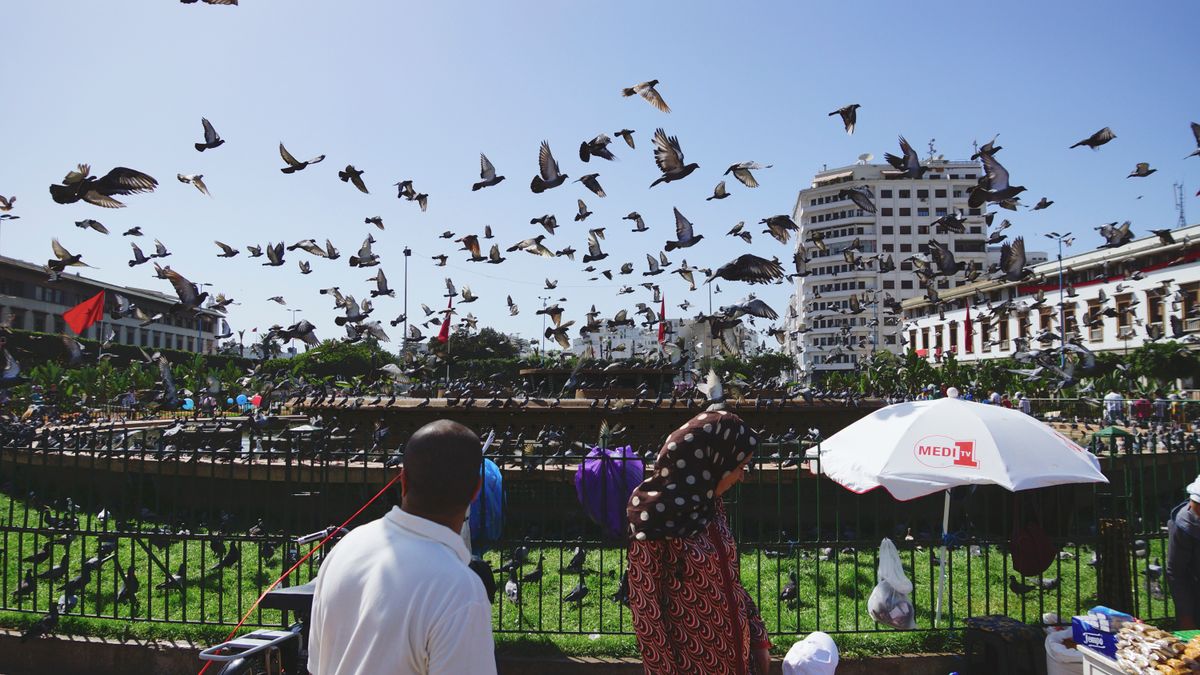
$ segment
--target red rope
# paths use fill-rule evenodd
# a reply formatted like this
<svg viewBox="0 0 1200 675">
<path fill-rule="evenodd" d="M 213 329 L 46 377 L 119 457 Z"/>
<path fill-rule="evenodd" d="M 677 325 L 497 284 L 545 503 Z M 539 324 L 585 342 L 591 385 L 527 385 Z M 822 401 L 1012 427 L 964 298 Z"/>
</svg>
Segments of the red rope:
<svg viewBox="0 0 1200 675">
<path fill-rule="evenodd" d="M 398 472 L 387 484 L 352 515 L 339 526 L 335 528 L 295 563 L 277 579 L 266 588 L 252 604 L 245 614 L 224 640 L 227 641 L 234 637 L 238 631 L 268 593 L 272 590 L 318 550 L 331 538 L 338 533 L 363 512 L 398 480 L 400 476 Z M 214 662 L 207 661 L 197 675 L 203 675 Z"/>
</svg>

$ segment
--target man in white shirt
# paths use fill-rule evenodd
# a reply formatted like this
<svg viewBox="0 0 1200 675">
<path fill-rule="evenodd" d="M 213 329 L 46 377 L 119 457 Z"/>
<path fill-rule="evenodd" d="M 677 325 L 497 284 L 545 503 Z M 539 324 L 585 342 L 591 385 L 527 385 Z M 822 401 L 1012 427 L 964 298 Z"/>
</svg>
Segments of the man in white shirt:
<svg viewBox="0 0 1200 675">
<path fill-rule="evenodd" d="M 491 627 L 491 607 L 480 578 L 468 566 L 471 557 L 460 534 L 469 505 L 480 487 L 481 444 L 475 433 L 457 422 L 438 420 L 417 430 L 406 445 L 401 473 L 402 503 L 382 518 L 354 529 L 334 547 L 321 567 L 316 584 L 310 628 L 308 669 L 315 675 L 492 675 L 496 672 Z"/>
</svg>

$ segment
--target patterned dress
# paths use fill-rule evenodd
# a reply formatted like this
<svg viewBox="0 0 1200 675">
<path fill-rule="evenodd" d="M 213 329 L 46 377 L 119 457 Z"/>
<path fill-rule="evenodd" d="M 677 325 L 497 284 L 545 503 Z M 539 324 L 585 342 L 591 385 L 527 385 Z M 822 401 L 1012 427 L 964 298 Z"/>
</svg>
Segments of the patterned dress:
<svg viewBox="0 0 1200 675">
<path fill-rule="evenodd" d="M 751 649 L 769 648 L 771 644 L 756 606 L 741 584 L 737 554 L 721 501 L 716 499 L 714 516 L 703 531 L 689 537 L 630 541 L 629 555 L 629 594 L 634 626 L 647 675 L 751 675 Z"/>
</svg>

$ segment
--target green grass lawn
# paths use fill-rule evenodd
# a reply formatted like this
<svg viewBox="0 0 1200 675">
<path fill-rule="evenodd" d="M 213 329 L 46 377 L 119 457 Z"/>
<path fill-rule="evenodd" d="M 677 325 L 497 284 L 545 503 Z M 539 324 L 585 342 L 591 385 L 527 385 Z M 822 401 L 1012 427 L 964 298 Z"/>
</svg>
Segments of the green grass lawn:
<svg viewBox="0 0 1200 675">
<path fill-rule="evenodd" d="M 123 638 L 185 639 L 204 645 L 221 640 L 265 588 L 285 569 L 282 546 L 268 556 L 260 555 L 258 542 L 245 538 L 238 542 L 242 555 L 231 568 L 209 571 L 220 559 L 203 540 L 153 536 L 120 537 L 115 560 L 94 573 L 75 607 L 61 620 L 60 632 Z M 933 631 L 938 579 L 931 549 L 910 546 L 900 551 L 915 588 L 912 599 L 917 609 L 918 632 L 899 632 L 876 625 L 867 614 L 867 600 L 875 583 L 875 544 L 818 561 L 814 551 L 799 549 L 781 560 L 744 544 L 741 548 L 742 583 L 758 604 L 767 627 L 782 652 L 795 637 L 815 630 L 842 633 L 838 638 L 851 655 L 952 650 L 957 646 L 957 632 Z M 493 612 L 498 648 L 529 653 L 636 656 L 629 610 L 611 599 L 619 585 L 624 556 L 619 547 L 591 548 L 581 577 L 591 590 L 581 603 L 566 603 L 561 599 L 580 582 L 580 574 L 560 574 L 571 555 L 570 546 L 532 549 L 531 563 L 544 556 L 543 577 L 539 582 L 523 584 L 520 605 L 510 602 L 502 593 L 506 576 L 498 574 L 499 590 Z M 1058 560 L 1044 576 L 1059 578 L 1058 590 L 1017 594 L 1008 589 L 1008 561 L 996 546 L 984 546 L 976 556 L 963 547 L 951 552 L 941 628 L 961 628 L 966 617 L 985 614 L 1005 614 L 1034 623 L 1047 611 L 1067 618 L 1096 604 L 1095 570 L 1086 563 L 1091 553 L 1079 548 L 1074 560 Z M 35 517 L 25 521 L 25 505 L 0 494 L 0 523 L 12 521 L 0 529 L 0 626 L 26 626 L 58 599 L 63 581 L 39 581 L 34 595 L 16 599 L 11 594 L 30 565 L 19 560 L 38 550 L 48 536 L 18 529 L 37 526 Z M 53 547 L 54 563 L 68 550 L 73 563 L 67 577 L 77 575 L 79 562 L 95 554 L 99 541 L 94 535 L 80 535 L 64 546 Z M 1139 561 L 1135 585 L 1139 589 L 1136 615 L 1160 618 L 1171 614 L 1169 600 L 1148 599 L 1143 560 Z M 141 585 L 134 603 L 114 603 L 121 579 L 116 565 L 137 570 Z M 154 589 L 166 576 L 162 568 L 173 571 L 183 563 L 187 580 L 181 589 Z M 793 607 L 777 598 L 791 571 L 798 575 L 799 600 Z M 250 616 L 249 625 L 279 625 L 280 613 L 261 609 Z M 313 576 L 307 562 L 293 576 L 292 583 L 303 583 Z M 1163 558 L 1165 542 L 1152 539 L 1149 559 Z M 499 551 L 484 555 L 496 570 L 502 561 Z M 50 568 L 51 561 L 36 565 L 38 572 Z M 522 576 L 535 570 L 534 563 L 523 567 Z"/>
</svg>

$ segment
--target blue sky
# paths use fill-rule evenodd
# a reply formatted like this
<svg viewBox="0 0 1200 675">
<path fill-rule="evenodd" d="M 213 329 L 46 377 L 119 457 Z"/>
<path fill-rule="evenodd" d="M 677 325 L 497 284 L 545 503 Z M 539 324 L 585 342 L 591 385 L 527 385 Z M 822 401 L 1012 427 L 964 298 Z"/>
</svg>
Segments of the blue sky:
<svg viewBox="0 0 1200 675">
<path fill-rule="evenodd" d="M 18 220 L 1 225 L 0 253 L 40 262 L 49 257 L 52 236 L 98 269 L 84 272 L 104 280 L 171 291 L 147 266 L 129 268 L 129 242 L 118 233 L 134 224 L 172 249 L 171 267 L 238 300 L 229 317 L 235 329 L 289 322 L 290 313 L 265 298 L 280 294 L 326 337 L 337 337 L 330 300 L 316 290 L 334 284 L 362 299 L 374 271 L 348 268 L 345 260 L 371 231 L 396 297 L 377 300 L 375 318 L 390 320 L 402 311 L 403 247 L 410 246 L 410 318 L 420 316 L 419 302 L 441 309 L 444 277 L 469 285 L 481 300 L 463 307 L 487 324 L 535 338 L 541 327 L 538 296 L 568 297 L 566 319 L 579 320 L 592 303 L 606 315 L 650 298 L 647 291 L 616 297 L 620 285 L 641 283 L 646 256 L 673 235 L 672 207 L 680 208 L 706 240 L 670 258 L 713 267 L 745 252 L 788 260 L 791 251 L 755 229 L 753 246 L 723 235 L 735 223 L 791 211 L 797 193 L 820 167 L 850 164 L 861 153 L 895 152 L 897 134 L 904 134 L 923 152 L 930 137 L 949 159 L 969 156 L 972 142 L 1000 133 L 1001 160 L 1032 203 L 1044 195 L 1057 202 L 1048 210 L 1007 215 L 1028 239 L 1053 229 L 1079 232 L 1078 251 L 1098 243 L 1093 226 L 1130 218 L 1137 234 L 1176 223 L 1171 183 L 1184 182 L 1191 223 L 1200 220 L 1200 158 L 1183 159 L 1195 146 L 1187 123 L 1200 120 L 1195 74 L 1200 52 L 1191 34 L 1200 19 L 1197 3 L 961 3 L 935 8 L 903 3 L 592 3 L 338 2 L 246 0 L 238 8 L 148 1 L 17 3 L 6 9 L 0 108 L 0 195 L 16 195 Z M 547 244 L 584 251 L 587 226 L 608 228 L 606 268 L 633 261 L 635 275 L 589 283 L 581 264 L 514 253 L 500 266 L 468 263 L 439 232 L 480 233 L 490 223 L 502 247 L 541 231 L 528 219 L 554 212 L 562 226 Z M 148 172 L 161 183 L 156 193 L 128 197 L 125 210 L 53 204 L 46 189 L 80 161 L 102 174 L 117 164 Z M 341 261 L 312 260 L 313 274 L 299 275 L 294 251 L 283 268 L 268 268 L 249 258 L 217 259 L 214 238 L 237 246 L 329 236 L 344 253 Z M 646 189 L 656 175 L 649 138 L 657 125 L 678 136 L 688 159 L 702 167 L 684 181 Z M 609 197 L 599 200 L 575 182 L 536 196 L 527 188 L 544 138 L 571 179 L 597 170 Z M 636 151 L 614 141 L 618 162 L 579 162 L 579 142 L 624 127 L 636 129 Z M 747 159 L 771 164 L 752 191 L 729 179 L 730 199 L 704 202 L 728 165 Z M 653 77 L 674 112 L 665 115 L 618 89 Z M 706 307 L 703 290 L 689 294 L 677 275 L 662 275 L 671 317 L 684 299 Z M 280 174 L 279 141 L 301 159 L 324 153 L 326 161 L 291 176 Z M 473 194 L 480 151 L 487 153 L 507 181 Z M 427 214 L 397 198 L 392 184 L 407 177 L 431 197 Z M 826 113 L 852 101 L 860 104 L 858 132 L 848 137 Z M 1106 125 L 1119 137 L 1097 152 L 1066 147 Z M 196 153 L 204 115 L 228 142 L 217 150 Z M 370 196 L 338 181 L 335 172 L 350 162 L 364 171 Z M 203 173 L 213 199 L 175 180 L 175 173 Z M 771 286 L 758 294 L 783 313 L 789 286 Z M 653 231 L 634 235 L 621 215 L 640 211 Z M 751 288 L 724 283 L 714 305 L 739 299 Z M 94 217 L 115 233 L 107 237 L 72 225 Z M 1159 169 L 1149 179 L 1124 178 L 1142 160 Z M 572 222 L 578 197 L 595 213 L 585 224 Z M 451 253 L 450 267 L 434 268 L 429 255 Z M 375 214 L 385 218 L 384 233 L 362 222 Z M 504 299 L 510 293 L 522 312 L 509 318 Z M 541 290 L 546 277 L 560 281 L 558 291 Z"/>
</svg>

